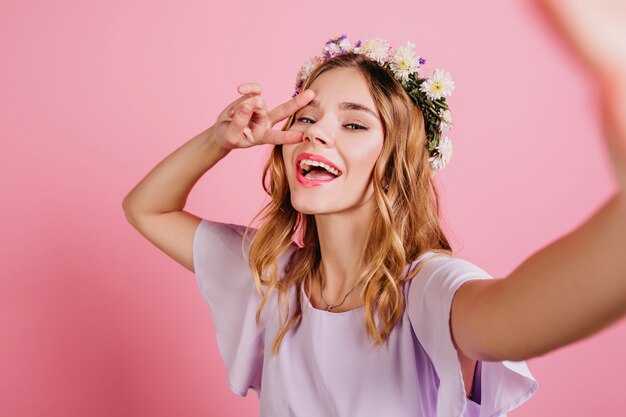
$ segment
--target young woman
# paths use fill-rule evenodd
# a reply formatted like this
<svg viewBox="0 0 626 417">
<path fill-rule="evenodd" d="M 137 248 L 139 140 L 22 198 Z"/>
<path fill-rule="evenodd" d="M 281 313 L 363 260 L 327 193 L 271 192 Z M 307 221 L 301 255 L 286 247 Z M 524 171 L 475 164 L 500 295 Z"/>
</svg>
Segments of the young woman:
<svg viewBox="0 0 626 417">
<path fill-rule="evenodd" d="M 128 221 L 155 245 L 193 272 L 212 313 L 220 352 L 228 370 L 230 389 L 243 397 L 251 387 L 260 396 L 261 416 L 500 416 L 523 403 L 538 389 L 524 361 L 590 335 L 626 314 L 626 207 L 625 198 L 626 122 L 624 118 L 626 58 L 618 59 L 603 48 L 611 39 L 596 37 L 593 25 L 607 22 L 586 10 L 555 5 L 544 8 L 598 77 L 602 91 L 606 130 L 621 188 L 586 224 L 530 257 L 507 278 L 495 280 L 481 268 L 455 256 L 439 226 L 437 196 L 431 177 L 449 161 L 451 147 L 443 134 L 452 125 L 445 100 L 454 87 L 444 71 L 427 79 L 419 77 L 420 61 L 409 45 L 392 51 L 381 39 L 353 45 L 343 36 L 329 40 L 322 56 L 304 65 L 294 98 L 268 111 L 257 83 L 239 85 L 240 97 L 223 109 L 215 124 L 180 147 L 158 165 L 128 194 L 123 204 Z M 258 230 L 210 221 L 184 211 L 185 199 L 198 179 L 230 151 L 261 144 L 275 145 L 264 172 L 265 188 L 271 198 Z M 287 118 L 281 132 L 271 127 Z"/>
</svg>

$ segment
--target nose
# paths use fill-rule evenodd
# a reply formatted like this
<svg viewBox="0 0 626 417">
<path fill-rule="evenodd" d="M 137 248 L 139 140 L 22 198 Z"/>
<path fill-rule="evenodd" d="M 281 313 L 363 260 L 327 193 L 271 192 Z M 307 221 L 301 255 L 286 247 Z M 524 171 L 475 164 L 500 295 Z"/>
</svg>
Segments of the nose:
<svg viewBox="0 0 626 417">
<path fill-rule="evenodd" d="M 334 142 L 331 136 L 325 130 L 318 120 L 315 124 L 310 124 L 304 132 L 303 137 L 305 141 L 307 140 L 313 143 L 316 143 L 320 145 L 331 146 Z"/>
</svg>

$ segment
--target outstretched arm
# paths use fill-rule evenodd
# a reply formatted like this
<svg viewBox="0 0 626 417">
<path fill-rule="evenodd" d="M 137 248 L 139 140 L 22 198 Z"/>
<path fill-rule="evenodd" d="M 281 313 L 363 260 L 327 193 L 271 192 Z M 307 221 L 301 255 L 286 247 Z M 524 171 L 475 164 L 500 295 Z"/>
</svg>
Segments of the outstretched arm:
<svg viewBox="0 0 626 417">
<path fill-rule="evenodd" d="M 453 301 L 451 327 L 458 348 L 467 356 L 481 360 L 524 360 L 540 355 L 591 335 L 626 315 L 626 204 L 623 192 L 612 198 L 584 224 L 572 232 L 532 255 L 505 279 L 470 281 L 459 288 Z"/>
<path fill-rule="evenodd" d="M 626 17 L 626 2 L 613 0 L 584 1 L 578 0 L 542 0 L 536 2 L 555 29 L 596 78 L 598 82 L 605 137 L 619 186 L 618 191 L 586 222 L 572 232 L 533 254 L 505 279 L 470 281 L 459 288 L 453 302 L 451 314 L 451 330 L 458 349 L 467 356 L 482 360 L 523 360 L 538 356 L 588 336 L 602 329 L 626 315 L 626 28 L 621 17 Z"/>
</svg>

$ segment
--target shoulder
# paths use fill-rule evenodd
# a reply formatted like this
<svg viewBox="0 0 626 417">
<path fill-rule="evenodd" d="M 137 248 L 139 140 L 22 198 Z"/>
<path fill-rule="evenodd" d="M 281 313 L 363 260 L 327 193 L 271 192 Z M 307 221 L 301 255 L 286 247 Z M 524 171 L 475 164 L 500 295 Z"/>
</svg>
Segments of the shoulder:
<svg viewBox="0 0 626 417">
<path fill-rule="evenodd" d="M 229 251 L 233 251 L 238 250 L 242 255 L 246 251 L 252 238 L 256 233 L 256 229 L 233 223 L 220 222 L 204 219 L 202 219 L 198 225 L 193 240 L 194 255 L 203 253 L 212 252 L 217 254 L 224 250 Z"/>
<path fill-rule="evenodd" d="M 410 265 L 408 286 L 406 290 L 408 312 L 412 319 L 414 325 L 430 325 L 435 316 L 444 320 L 448 318 L 453 297 L 461 285 L 470 280 L 481 279 L 492 279 L 492 275 L 484 269 L 469 260 L 450 254 L 428 251 L 421 255 Z"/>
<path fill-rule="evenodd" d="M 416 337 L 432 363 L 440 380 L 437 398 L 437 415 L 463 415 L 468 402 L 465 397 L 465 389 L 459 353 L 454 344 L 450 323 L 452 301 L 457 290 L 466 282 L 471 280 L 492 279 L 492 275 L 484 269 L 469 260 L 450 254 L 435 253 L 431 251 L 423 254 L 410 265 L 412 270 L 420 268 L 409 282 L 407 306 L 407 314 Z M 524 362 L 505 362 L 482 362 L 478 381 L 481 413 L 487 415 L 502 415 L 528 399 L 537 390 L 537 384 Z"/>
<path fill-rule="evenodd" d="M 202 218 L 198 226 L 196 234 L 215 235 L 223 235 L 227 236 L 230 235 L 234 237 L 238 236 L 241 238 L 247 234 L 252 236 L 256 233 L 257 229 L 243 225 L 225 222 L 218 222 Z"/>
<path fill-rule="evenodd" d="M 445 282 L 449 283 L 461 281 L 471 278 L 492 278 L 491 274 L 481 267 L 470 261 L 453 254 L 430 250 L 425 252 L 412 262 L 409 268 L 408 274 L 413 277 L 410 281 L 420 282 L 424 284 L 435 282 Z"/>
<path fill-rule="evenodd" d="M 227 239 L 226 242 L 231 241 L 240 241 L 244 240 L 249 244 L 256 235 L 257 235 L 258 229 L 253 227 L 233 223 L 212 221 L 212 220 L 202 218 L 196 229 L 195 238 L 196 241 L 204 239 L 205 240 L 214 238 Z M 290 253 L 298 248 L 295 242 L 292 242 L 288 249 Z"/>
</svg>

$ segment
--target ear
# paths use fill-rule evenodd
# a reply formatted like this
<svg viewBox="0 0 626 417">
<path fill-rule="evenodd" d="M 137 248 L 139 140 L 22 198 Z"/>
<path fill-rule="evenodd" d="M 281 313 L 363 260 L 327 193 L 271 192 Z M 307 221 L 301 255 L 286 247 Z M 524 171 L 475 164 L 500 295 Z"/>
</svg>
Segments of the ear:
<svg viewBox="0 0 626 417">
<path fill-rule="evenodd" d="M 381 181 L 381 185 L 385 193 L 388 191 L 389 187 L 389 182 L 387 178 L 385 177 L 383 177 Z"/>
</svg>

